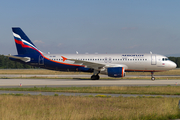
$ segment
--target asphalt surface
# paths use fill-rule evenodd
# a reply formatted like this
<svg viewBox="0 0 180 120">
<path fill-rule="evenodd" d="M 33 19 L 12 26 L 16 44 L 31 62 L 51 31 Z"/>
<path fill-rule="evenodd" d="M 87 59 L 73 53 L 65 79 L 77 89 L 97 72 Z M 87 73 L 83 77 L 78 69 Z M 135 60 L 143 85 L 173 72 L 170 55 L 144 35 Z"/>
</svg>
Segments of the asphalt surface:
<svg viewBox="0 0 180 120">
<path fill-rule="evenodd" d="M 90 78 L 91 76 L 91 74 L 87 75 L 8 75 L 4 74 L 6 75 L 0 75 L 0 77 L 6 77 L 10 78 L 17 77 L 23 77 L 21 78 L 26 77 L 51 77 L 66 78 Z M 126 77 L 147 77 L 151 78 L 151 76 L 149 75 L 126 75 Z M 163 78 L 168 77 L 180 77 L 180 75 L 157 75 L 154 77 L 165 77 Z M 106 75 L 100 75 L 101 78 L 108 78 L 108 76 Z"/>
<path fill-rule="evenodd" d="M 24 87 L 35 87 L 33 86 L 40 87 L 46 87 L 44 86 L 51 87 L 77 87 L 96 86 L 165 86 L 169 85 L 174 86 L 180 86 L 180 80 L 167 80 L 165 77 L 165 80 L 157 80 L 153 81 L 149 79 L 149 80 L 121 80 L 107 79 L 109 80 L 102 79 L 98 80 L 82 79 L 80 79 L 86 76 L 87 77 L 91 76 L 89 75 L 71 75 L 72 78 L 73 76 L 73 79 L 63 79 L 64 77 L 68 77 L 70 75 L 60 75 L 62 78 L 60 79 L 15 79 L 8 79 L 5 77 L 31 77 L 38 76 L 36 75 L 5 75 L 7 76 L 2 75 L 6 78 L 2 79 L 0 79 L 0 86 L 1 88 Z M 49 92 L 41 92 L 23 91 L 0 91 L 0 94 L 8 94 L 12 93 L 16 94 L 19 93 L 23 94 L 40 95 L 38 94 L 45 95 L 54 95 L 54 94 L 70 96 L 87 96 L 91 95 L 95 96 L 99 94 L 102 95 L 110 96 L 115 97 L 123 96 L 124 97 L 129 97 L 134 96 L 132 97 L 141 96 L 153 96 L 172 97 L 180 97 L 180 96 L 176 95 L 141 95 L 121 94 L 111 94 L 91 93 L 75 93 Z M 55 76 L 59 77 L 59 75 L 48 75 L 49 77 L 55 77 Z M 39 76 L 47 76 L 47 75 L 37 75 Z"/>
<path fill-rule="evenodd" d="M 22 79 L 24 78 L 18 79 L 7 79 L 6 77 L 0 80 L 0 87 L 20 87 L 18 86 L 25 87 L 30 87 L 37 86 L 35 87 L 41 86 L 41 87 L 45 86 L 52 87 L 69 87 L 74 86 L 78 87 L 93 86 L 165 86 L 169 85 L 174 86 L 180 85 L 180 80 L 167 80 L 166 78 L 163 80 L 157 80 L 153 81 L 149 79 L 150 80 L 131 80 L 113 79 L 103 79 L 97 80 L 83 79 L 82 75 L 74 75 L 76 76 L 71 79 L 62 79 L 64 78 L 58 79 Z M 9 75 L 7 77 L 13 76 L 15 75 Z M 67 75 L 64 75 L 64 77 L 67 77 Z M 53 75 L 54 77 L 57 75 Z M 23 75 L 22 77 L 24 77 Z"/>
</svg>

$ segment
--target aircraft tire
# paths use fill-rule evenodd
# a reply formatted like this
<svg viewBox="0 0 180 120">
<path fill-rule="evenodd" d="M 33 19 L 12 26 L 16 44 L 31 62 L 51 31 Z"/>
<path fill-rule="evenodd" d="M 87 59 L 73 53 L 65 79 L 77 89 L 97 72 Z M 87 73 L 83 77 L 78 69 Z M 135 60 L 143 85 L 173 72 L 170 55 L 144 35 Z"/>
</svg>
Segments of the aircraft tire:
<svg viewBox="0 0 180 120">
<path fill-rule="evenodd" d="M 151 80 L 154 81 L 155 79 L 155 77 L 152 77 Z"/>
<path fill-rule="evenodd" d="M 91 78 L 91 80 L 99 80 L 100 76 L 99 78 L 99 75 L 92 75 Z"/>
<path fill-rule="evenodd" d="M 96 75 L 96 79 L 99 80 L 100 76 L 99 78 L 99 75 Z"/>
</svg>

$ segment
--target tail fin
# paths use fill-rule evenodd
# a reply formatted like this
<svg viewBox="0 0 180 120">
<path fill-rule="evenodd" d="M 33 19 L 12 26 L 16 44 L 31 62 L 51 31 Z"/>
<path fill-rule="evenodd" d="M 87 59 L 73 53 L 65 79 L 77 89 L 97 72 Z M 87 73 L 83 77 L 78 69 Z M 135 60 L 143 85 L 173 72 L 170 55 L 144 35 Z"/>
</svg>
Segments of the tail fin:
<svg viewBox="0 0 180 120">
<path fill-rule="evenodd" d="M 26 35 L 21 29 L 22 28 L 17 27 L 13 27 L 12 29 L 14 38 L 15 41 L 18 54 L 18 55 L 22 55 L 37 54 L 42 54 L 42 52 L 36 48 L 36 47 Z"/>
</svg>

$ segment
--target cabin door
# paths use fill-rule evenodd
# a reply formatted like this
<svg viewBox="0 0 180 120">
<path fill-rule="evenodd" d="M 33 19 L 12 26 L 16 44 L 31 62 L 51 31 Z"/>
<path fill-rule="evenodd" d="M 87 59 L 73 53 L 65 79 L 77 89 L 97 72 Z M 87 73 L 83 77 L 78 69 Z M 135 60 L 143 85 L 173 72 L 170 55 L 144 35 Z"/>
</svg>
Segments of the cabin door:
<svg viewBox="0 0 180 120">
<path fill-rule="evenodd" d="M 156 55 L 151 55 L 151 65 L 156 65 Z"/>
<path fill-rule="evenodd" d="M 39 57 L 39 65 L 44 65 L 44 58 L 41 54 Z"/>
</svg>

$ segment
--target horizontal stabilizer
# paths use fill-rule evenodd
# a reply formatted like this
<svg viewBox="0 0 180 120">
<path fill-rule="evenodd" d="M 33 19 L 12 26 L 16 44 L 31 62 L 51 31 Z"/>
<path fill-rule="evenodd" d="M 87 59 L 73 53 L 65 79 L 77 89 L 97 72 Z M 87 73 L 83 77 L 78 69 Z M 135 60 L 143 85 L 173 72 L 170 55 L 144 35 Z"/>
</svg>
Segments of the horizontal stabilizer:
<svg viewBox="0 0 180 120">
<path fill-rule="evenodd" d="M 21 57 L 9 55 L 4 55 L 7 57 L 17 59 L 21 60 L 25 62 L 28 62 L 32 59 L 29 57 Z"/>
</svg>

